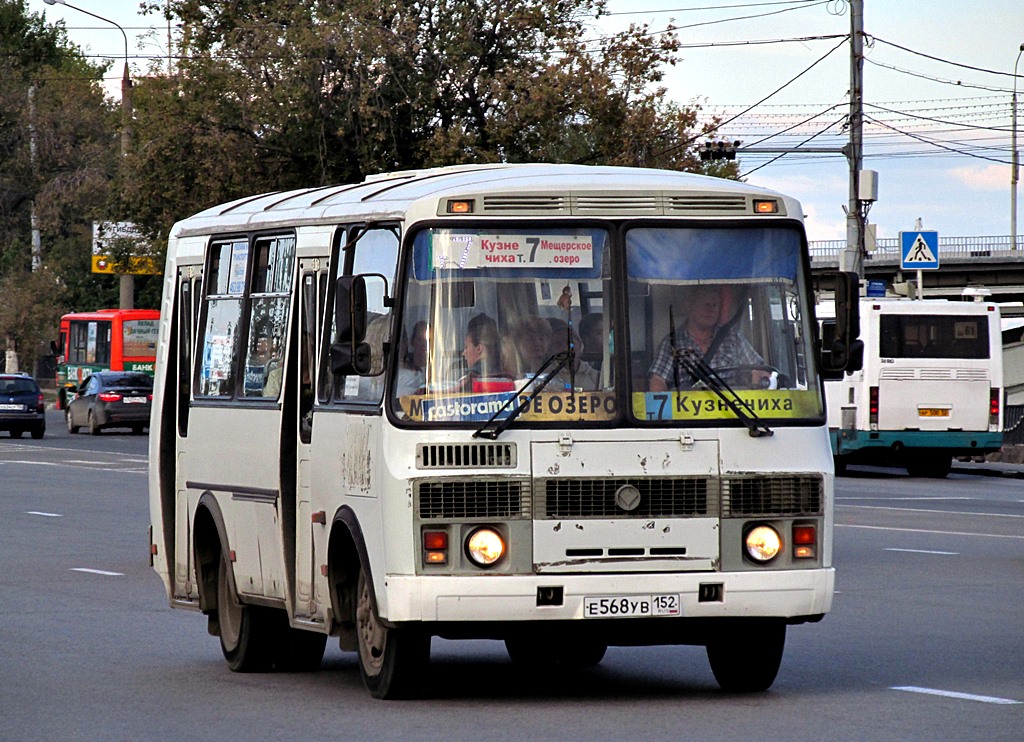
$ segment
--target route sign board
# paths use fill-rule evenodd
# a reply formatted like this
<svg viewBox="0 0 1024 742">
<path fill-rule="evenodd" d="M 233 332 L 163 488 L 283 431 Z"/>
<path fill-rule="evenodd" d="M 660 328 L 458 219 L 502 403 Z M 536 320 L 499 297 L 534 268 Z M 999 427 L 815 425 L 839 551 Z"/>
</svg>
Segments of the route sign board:
<svg viewBox="0 0 1024 742">
<path fill-rule="evenodd" d="M 901 254 L 901 268 L 911 270 L 935 270 L 939 268 L 938 231 L 915 230 L 907 232 L 900 232 Z"/>
</svg>

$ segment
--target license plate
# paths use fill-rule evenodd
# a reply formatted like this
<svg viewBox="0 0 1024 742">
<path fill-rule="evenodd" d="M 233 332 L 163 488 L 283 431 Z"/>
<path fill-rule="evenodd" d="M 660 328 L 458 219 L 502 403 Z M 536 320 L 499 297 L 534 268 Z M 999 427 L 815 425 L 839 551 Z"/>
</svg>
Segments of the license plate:
<svg viewBox="0 0 1024 742">
<path fill-rule="evenodd" d="M 681 616 L 681 603 L 679 594 L 662 594 L 660 595 L 632 596 L 597 596 L 584 598 L 584 618 L 594 618 L 634 617 L 651 616 Z"/>
<path fill-rule="evenodd" d="M 124 397 L 122 401 L 126 404 L 138 404 L 147 402 L 145 397 Z"/>
<path fill-rule="evenodd" d="M 950 413 L 949 409 L 945 408 L 919 408 L 918 412 L 920 417 L 948 417 Z"/>
<path fill-rule="evenodd" d="M 0 410 L 9 411 L 21 411 L 25 409 L 25 406 L 21 404 L 13 404 L 5 403 L 0 405 Z"/>
</svg>

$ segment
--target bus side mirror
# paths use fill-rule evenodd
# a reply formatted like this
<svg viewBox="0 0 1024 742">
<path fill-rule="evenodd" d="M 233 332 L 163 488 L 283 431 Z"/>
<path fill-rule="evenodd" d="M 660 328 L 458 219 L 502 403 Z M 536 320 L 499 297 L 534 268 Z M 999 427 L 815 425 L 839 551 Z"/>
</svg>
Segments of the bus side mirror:
<svg viewBox="0 0 1024 742">
<path fill-rule="evenodd" d="M 50 341 L 50 347 L 52 356 L 56 356 L 60 354 L 60 351 L 57 345 L 56 341 Z"/>
<path fill-rule="evenodd" d="M 341 277 L 337 279 L 335 294 L 335 319 L 336 335 L 330 349 L 331 370 L 335 375 L 366 374 L 370 371 L 370 348 L 364 341 L 367 319 L 367 299 L 365 278 L 359 275 Z"/>
<path fill-rule="evenodd" d="M 826 378 L 841 378 L 844 373 L 858 371 L 863 367 L 863 342 L 859 338 L 860 331 L 859 310 L 859 277 L 853 272 L 839 272 L 835 274 L 835 322 L 824 321 L 822 325 L 820 364 L 822 375 Z"/>
</svg>

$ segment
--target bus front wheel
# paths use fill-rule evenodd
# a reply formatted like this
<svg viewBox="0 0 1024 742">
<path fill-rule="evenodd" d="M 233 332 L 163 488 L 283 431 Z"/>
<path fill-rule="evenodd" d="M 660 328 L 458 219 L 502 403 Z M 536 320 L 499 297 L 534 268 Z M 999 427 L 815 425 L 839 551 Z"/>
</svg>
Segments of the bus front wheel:
<svg viewBox="0 0 1024 742">
<path fill-rule="evenodd" d="M 765 691 L 773 684 L 781 664 L 785 641 L 786 624 L 779 620 L 766 619 L 762 621 L 743 622 L 743 626 L 738 624 L 730 631 L 723 631 L 707 643 L 706 650 L 710 665 L 716 680 L 723 691 L 733 693 L 748 693 Z"/>
<path fill-rule="evenodd" d="M 356 620 L 357 651 L 361 676 L 366 687 L 374 698 L 389 699 L 408 697 L 418 685 L 423 670 L 429 660 L 430 637 L 414 629 L 388 627 L 384 625 L 378 614 L 370 582 L 366 578 L 365 571 L 360 569 L 357 586 Z"/>
</svg>

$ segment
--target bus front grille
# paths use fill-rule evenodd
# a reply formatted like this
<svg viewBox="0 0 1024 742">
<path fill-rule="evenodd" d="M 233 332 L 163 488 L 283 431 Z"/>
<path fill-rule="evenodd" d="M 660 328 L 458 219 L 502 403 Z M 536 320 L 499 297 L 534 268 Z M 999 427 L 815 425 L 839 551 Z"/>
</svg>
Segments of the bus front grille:
<svg viewBox="0 0 1024 742">
<path fill-rule="evenodd" d="M 418 481 L 415 488 L 419 517 L 425 520 L 436 519 L 489 518 L 514 518 L 527 516 L 530 510 L 530 492 L 528 479 L 450 479 L 435 481 Z"/>
<path fill-rule="evenodd" d="M 417 444 L 416 452 L 416 467 L 422 469 L 453 468 L 515 468 L 517 464 L 517 450 L 514 443 L 498 443 Z"/>
<path fill-rule="evenodd" d="M 722 517 L 781 516 L 813 516 L 823 514 L 823 480 L 819 474 L 770 476 L 758 475 L 725 477 L 722 481 Z"/>
<path fill-rule="evenodd" d="M 596 478 L 592 479 L 558 478 L 538 480 L 536 488 L 538 503 L 537 518 L 630 518 L 718 516 L 718 491 L 717 480 L 704 477 L 679 477 L 675 478 Z M 639 502 L 628 511 L 620 503 L 617 493 L 626 486 L 634 486 L 639 493 Z"/>
</svg>

